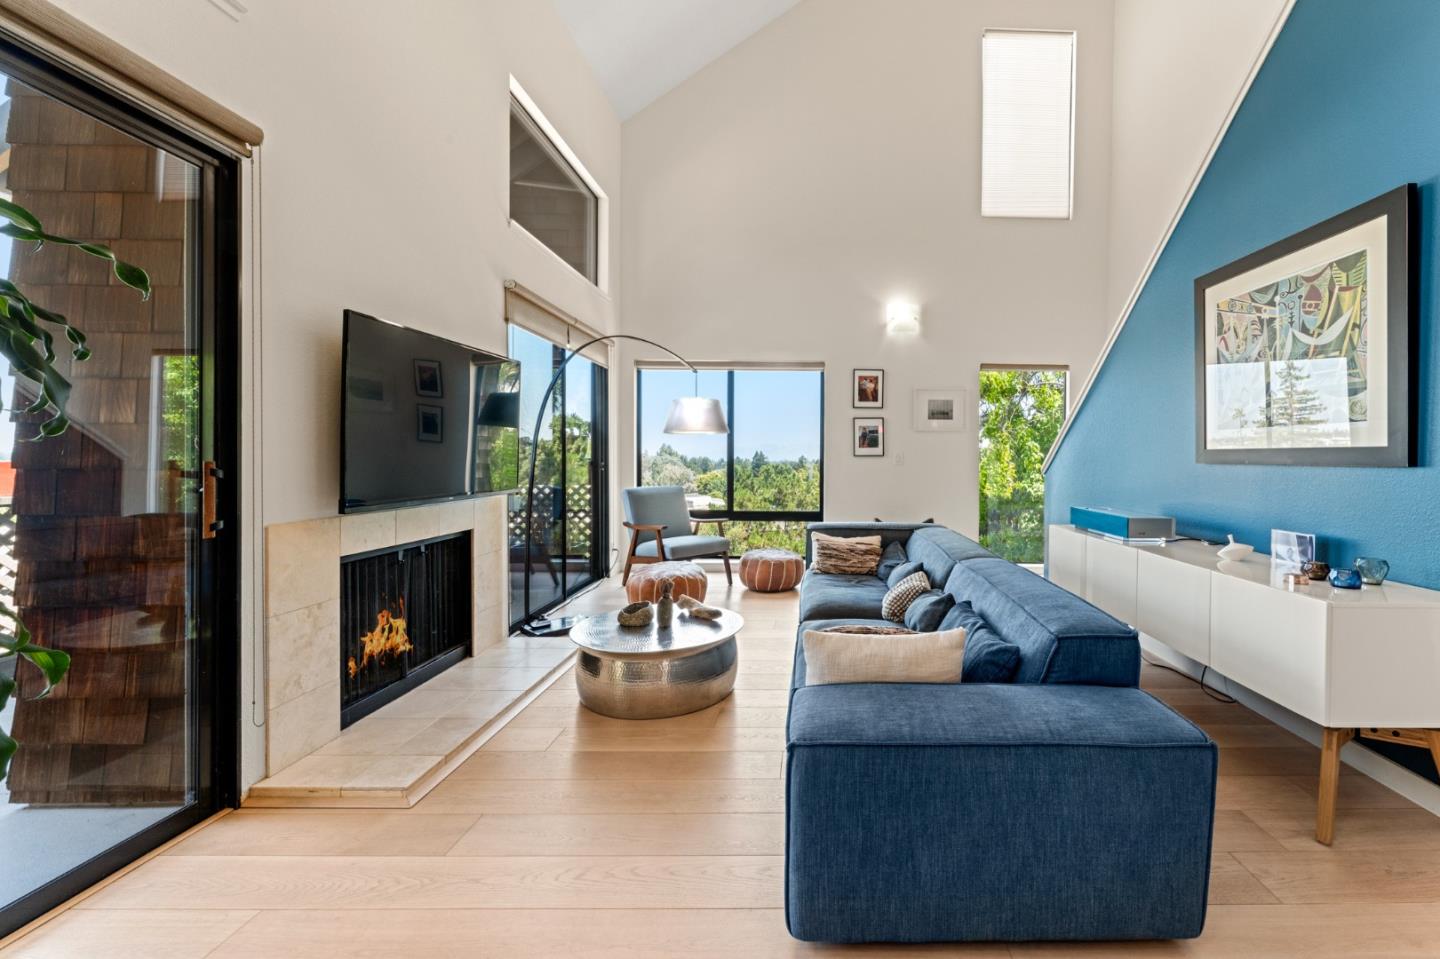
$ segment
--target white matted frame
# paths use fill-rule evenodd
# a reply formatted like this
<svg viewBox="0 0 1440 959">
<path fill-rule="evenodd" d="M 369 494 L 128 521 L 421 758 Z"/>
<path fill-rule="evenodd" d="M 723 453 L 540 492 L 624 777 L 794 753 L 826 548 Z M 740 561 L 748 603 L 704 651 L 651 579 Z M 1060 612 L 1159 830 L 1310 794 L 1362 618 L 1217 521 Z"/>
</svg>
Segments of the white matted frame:
<svg viewBox="0 0 1440 959">
<path fill-rule="evenodd" d="M 918 390 L 914 391 L 913 408 L 913 427 L 920 432 L 957 432 L 965 429 L 967 418 L 965 414 L 967 395 L 965 390 Z"/>
</svg>

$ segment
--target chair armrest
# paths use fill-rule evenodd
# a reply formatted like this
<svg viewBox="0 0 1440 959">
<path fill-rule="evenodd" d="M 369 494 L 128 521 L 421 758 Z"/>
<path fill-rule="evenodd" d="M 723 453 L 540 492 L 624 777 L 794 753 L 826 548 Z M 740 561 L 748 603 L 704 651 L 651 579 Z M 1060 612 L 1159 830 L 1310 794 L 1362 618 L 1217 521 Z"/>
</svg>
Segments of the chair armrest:
<svg viewBox="0 0 1440 959">
<path fill-rule="evenodd" d="M 664 524 L 637 524 L 629 522 L 623 522 L 622 525 L 626 528 L 637 531 L 648 531 L 658 533 L 666 528 Z"/>
<path fill-rule="evenodd" d="M 724 536 L 724 524 L 728 521 L 721 518 L 701 517 L 691 516 L 692 529 L 698 529 L 699 524 L 706 523 L 712 523 L 717 524 L 719 534 Z"/>
</svg>

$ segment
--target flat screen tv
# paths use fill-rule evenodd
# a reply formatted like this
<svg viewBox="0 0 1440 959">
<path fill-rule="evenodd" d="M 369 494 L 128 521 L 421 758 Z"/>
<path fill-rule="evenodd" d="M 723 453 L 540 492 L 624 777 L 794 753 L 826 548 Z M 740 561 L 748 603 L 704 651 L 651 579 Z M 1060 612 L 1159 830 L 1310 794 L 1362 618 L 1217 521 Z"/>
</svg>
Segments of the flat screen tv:
<svg viewBox="0 0 1440 959">
<path fill-rule="evenodd" d="M 344 311 L 340 512 L 347 513 L 400 507 L 509 491 L 519 486 L 519 362 L 351 310 Z"/>
</svg>

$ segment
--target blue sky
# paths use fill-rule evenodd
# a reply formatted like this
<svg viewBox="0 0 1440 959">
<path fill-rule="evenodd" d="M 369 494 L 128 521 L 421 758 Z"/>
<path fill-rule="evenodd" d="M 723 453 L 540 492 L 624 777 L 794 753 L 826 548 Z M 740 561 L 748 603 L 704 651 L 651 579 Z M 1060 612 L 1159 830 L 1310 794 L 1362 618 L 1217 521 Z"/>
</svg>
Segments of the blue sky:
<svg viewBox="0 0 1440 959">
<path fill-rule="evenodd" d="M 726 410 L 733 431 L 737 457 L 751 457 L 758 448 L 771 460 L 818 459 L 820 455 L 821 408 L 820 371 L 745 370 L 736 372 L 735 411 Z M 674 397 L 695 395 L 695 376 L 688 371 L 646 370 L 642 375 L 640 422 L 644 451 L 652 453 L 665 443 L 686 456 L 725 457 L 726 436 L 667 435 L 662 430 Z M 725 371 L 702 370 L 699 377 L 699 395 L 720 399 L 724 405 L 727 393 Z"/>
</svg>

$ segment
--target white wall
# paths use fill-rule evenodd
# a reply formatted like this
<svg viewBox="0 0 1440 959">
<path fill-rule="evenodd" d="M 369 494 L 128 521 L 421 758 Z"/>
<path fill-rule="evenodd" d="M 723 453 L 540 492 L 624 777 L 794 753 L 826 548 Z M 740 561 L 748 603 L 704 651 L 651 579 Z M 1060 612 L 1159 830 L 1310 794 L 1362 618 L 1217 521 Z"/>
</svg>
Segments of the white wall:
<svg viewBox="0 0 1440 959">
<path fill-rule="evenodd" d="M 1288 0 L 1196 0 L 1157 3 L 1153 0 L 1114 0 L 1114 79 L 1106 323 L 1116 321 L 1178 209 Z"/>
<path fill-rule="evenodd" d="M 823 361 L 827 368 L 825 502 L 831 518 L 935 519 L 973 535 L 976 531 L 978 462 L 975 393 L 981 363 L 1066 364 L 1083 376 L 1103 339 L 1110 136 L 1111 0 L 1035 0 L 1028 2 L 925 0 L 807 0 L 624 123 L 624 323 L 627 331 L 651 337 L 695 360 Z M 1079 32 L 1074 220 L 985 220 L 979 216 L 980 38 L 985 27 L 1073 28 Z M 885 367 L 887 456 L 855 459 L 848 449 L 852 415 L 848 390 L 852 367 Z M 910 429 L 913 389 L 969 390 L 965 432 L 921 435 Z M 616 422 L 623 444 L 615 475 L 623 486 L 634 483 L 633 374 L 626 363 Z M 924 329 L 918 338 L 886 337 L 882 305 L 898 295 L 922 304 Z M 651 354 L 627 348 L 626 359 Z"/>
<path fill-rule="evenodd" d="M 238 24 L 204 0 L 59 0 L 60 6 L 263 128 L 263 484 L 253 509 L 267 525 L 337 513 L 341 310 L 349 306 L 492 351 L 505 352 L 502 281 L 512 278 L 603 331 L 615 327 L 614 302 L 508 224 L 508 78 L 513 72 L 611 197 L 611 242 L 619 239 L 620 123 L 551 5 L 530 0 L 431 0 L 404 4 L 388 0 L 350 0 L 334 3 L 252 0 Z M 247 784 L 263 769 L 263 732 L 246 721 L 243 752 Z M 252 717 L 253 643 L 246 631 L 244 715 Z M 611 296 L 620 288 L 612 267 Z"/>
</svg>

